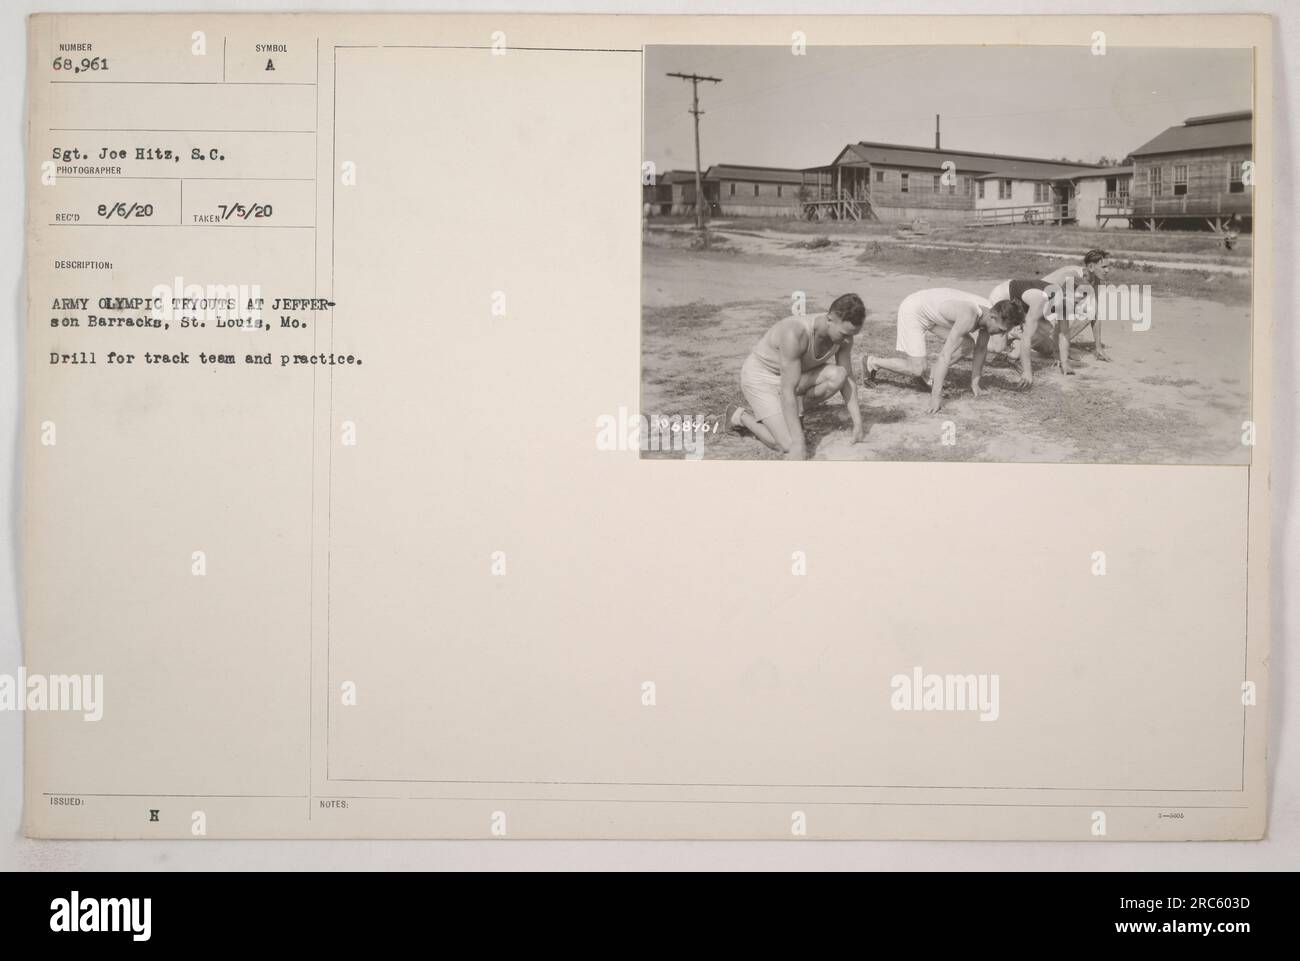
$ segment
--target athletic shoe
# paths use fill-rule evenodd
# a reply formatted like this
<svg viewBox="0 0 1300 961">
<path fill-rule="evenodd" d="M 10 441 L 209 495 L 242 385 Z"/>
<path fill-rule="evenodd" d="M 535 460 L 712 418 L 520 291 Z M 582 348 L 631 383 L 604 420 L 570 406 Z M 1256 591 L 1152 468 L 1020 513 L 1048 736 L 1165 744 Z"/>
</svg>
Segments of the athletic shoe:
<svg viewBox="0 0 1300 961">
<path fill-rule="evenodd" d="M 744 412 L 743 405 L 728 405 L 724 415 L 724 422 L 727 429 L 734 432 L 738 432 L 744 429 L 741 420 L 741 416 Z"/>
</svg>

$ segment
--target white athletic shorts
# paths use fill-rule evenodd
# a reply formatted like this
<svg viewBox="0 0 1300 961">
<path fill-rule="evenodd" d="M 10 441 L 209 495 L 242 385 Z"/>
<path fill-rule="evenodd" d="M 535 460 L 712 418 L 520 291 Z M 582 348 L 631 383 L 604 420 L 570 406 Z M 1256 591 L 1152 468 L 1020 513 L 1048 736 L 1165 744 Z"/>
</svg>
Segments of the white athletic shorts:
<svg viewBox="0 0 1300 961">
<path fill-rule="evenodd" d="M 773 418 L 783 418 L 784 414 L 782 407 L 780 389 L 780 375 L 773 372 L 751 353 L 741 367 L 741 386 L 744 397 L 755 418 L 761 421 Z"/>
<path fill-rule="evenodd" d="M 927 354 L 926 333 L 934 327 L 926 322 L 910 297 L 903 300 L 898 309 L 897 320 L 897 334 L 896 349 L 914 358 L 925 358 Z"/>
</svg>

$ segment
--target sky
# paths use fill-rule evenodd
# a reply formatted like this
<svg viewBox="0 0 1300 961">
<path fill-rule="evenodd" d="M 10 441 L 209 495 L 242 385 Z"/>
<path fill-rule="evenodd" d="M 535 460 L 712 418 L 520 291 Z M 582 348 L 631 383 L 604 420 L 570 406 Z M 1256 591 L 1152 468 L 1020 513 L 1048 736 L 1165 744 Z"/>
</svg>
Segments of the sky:
<svg viewBox="0 0 1300 961">
<path fill-rule="evenodd" d="M 934 114 L 941 114 L 943 148 L 1093 162 L 1105 155 L 1118 160 L 1165 129 L 1191 116 L 1251 108 L 1252 100 L 1250 50 L 1109 47 L 1104 55 L 1094 55 L 1088 47 L 941 46 L 811 47 L 796 57 L 788 47 L 729 46 L 651 46 L 645 52 L 644 152 L 660 171 L 694 168 L 690 81 L 664 76 L 671 71 L 719 76 L 722 84 L 700 83 L 701 167 L 722 163 L 798 168 L 829 164 L 846 144 L 864 140 L 934 147 Z"/>
</svg>

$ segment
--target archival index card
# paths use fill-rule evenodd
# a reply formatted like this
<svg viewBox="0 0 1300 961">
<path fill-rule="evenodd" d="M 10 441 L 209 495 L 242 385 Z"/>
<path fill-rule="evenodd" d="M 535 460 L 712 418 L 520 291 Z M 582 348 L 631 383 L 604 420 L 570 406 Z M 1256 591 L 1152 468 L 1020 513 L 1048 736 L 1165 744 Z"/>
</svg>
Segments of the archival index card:
<svg viewBox="0 0 1300 961">
<path fill-rule="evenodd" d="M 1270 22 L 1252 17 L 836 18 L 240 15 L 35 16 L 29 23 L 25 660 L 0 677 L 0 702 L 26 712 L 26 832 L 38 837 L 926 838 L 1140 840 L 1258 838 L 1265 832 L 1272 155 Z"/>
</svg>

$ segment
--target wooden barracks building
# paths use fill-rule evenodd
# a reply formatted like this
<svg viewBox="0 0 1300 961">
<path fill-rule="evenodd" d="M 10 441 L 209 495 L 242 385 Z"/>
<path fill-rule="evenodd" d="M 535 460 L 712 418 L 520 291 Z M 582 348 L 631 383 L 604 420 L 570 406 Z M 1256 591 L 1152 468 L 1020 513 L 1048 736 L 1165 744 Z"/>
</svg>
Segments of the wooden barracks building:
<svg viewBox="0 0 1300 961">
<path fill-rule="evenodd" d="M 1105 166 L 1011 155 L 940 149 L 938 131 L 934 148 L 864 141 L 845 146 L 829 165 L 799 169 L 730 164 L 712 165 L 702 177 L 708 216 L 785 216 L 816 220 L 945 220 L 977 225 L 1032 223 L 1070 223 L 1085 226 L 1184 227 L 1219 230 L 1234 225 L 1249 229 L 1253 191 L 1243 165 L 1252 155 L 1252 117 L 1249 110 L 1191 118 L 1161 134 L 1131 153 L 1131 165 Z M 647 213 L 693 215 L 695 208 L 695 171 L 672 170 L 644 192 Z"/>
<path fill-rule="evenodd" d="M 1233 216 L 1243 228 L 1251 227 L 1253 191 L 1245 164 L 1252 159 L 1252 111 L 1242 111 L 1188 118 L 1183 124 L 1169 128 L 1133 152 L 1133 183 L 1128 205 L 1117 205 L 1115 215 L 1126 217 L 1133 226 L 1155 229 L 1176 226 L 1222 230 Z"/>
<path fill-rule="evenodd" d="M 802 173 L 797 169 L 725 164 L 716 164 L 701 175 L 708 216 L 798 216 L 800 212 L 798 194 Z M 655 184 L 643 188 L 643 199 L 650 215 L 691 215 L 695 209 L 695 174 L 693 170 L 672 170 L 658 178 Z"/>
<path fill-rule="evenodd" d="M 904 221 L 920 218 L 968 221 L 980 216 L 988 223 L 1025 219 L 1034 222 L 1073 217 L 1071 177 L 1106 169 L 1085 167 L 1073 162 L 947 150 L 892 144 L 862 142 L 846 146 L 829 165 L 802 169 L 732 164 L 714 164 L 702 176 L 708 216 L 800 217 L 813 220 L 838 219 Z M 695 213 L 694 171 L 671 170 L 643 192 L 647 211 L 652 215 L 687 215 Z"/>
<path fill-rule="evenodd" d="M 804 212 L 809 219 L 873 219 L 885 221 L 938 220 L 994 223 L 1069 219 L 1073 195 L 1072 176 L 1094 168 L 1075 163 L 1009 155 L 959 151 L 871 142 L 847 145 L 828 166 L 806 169 Z"/>
</svg>

